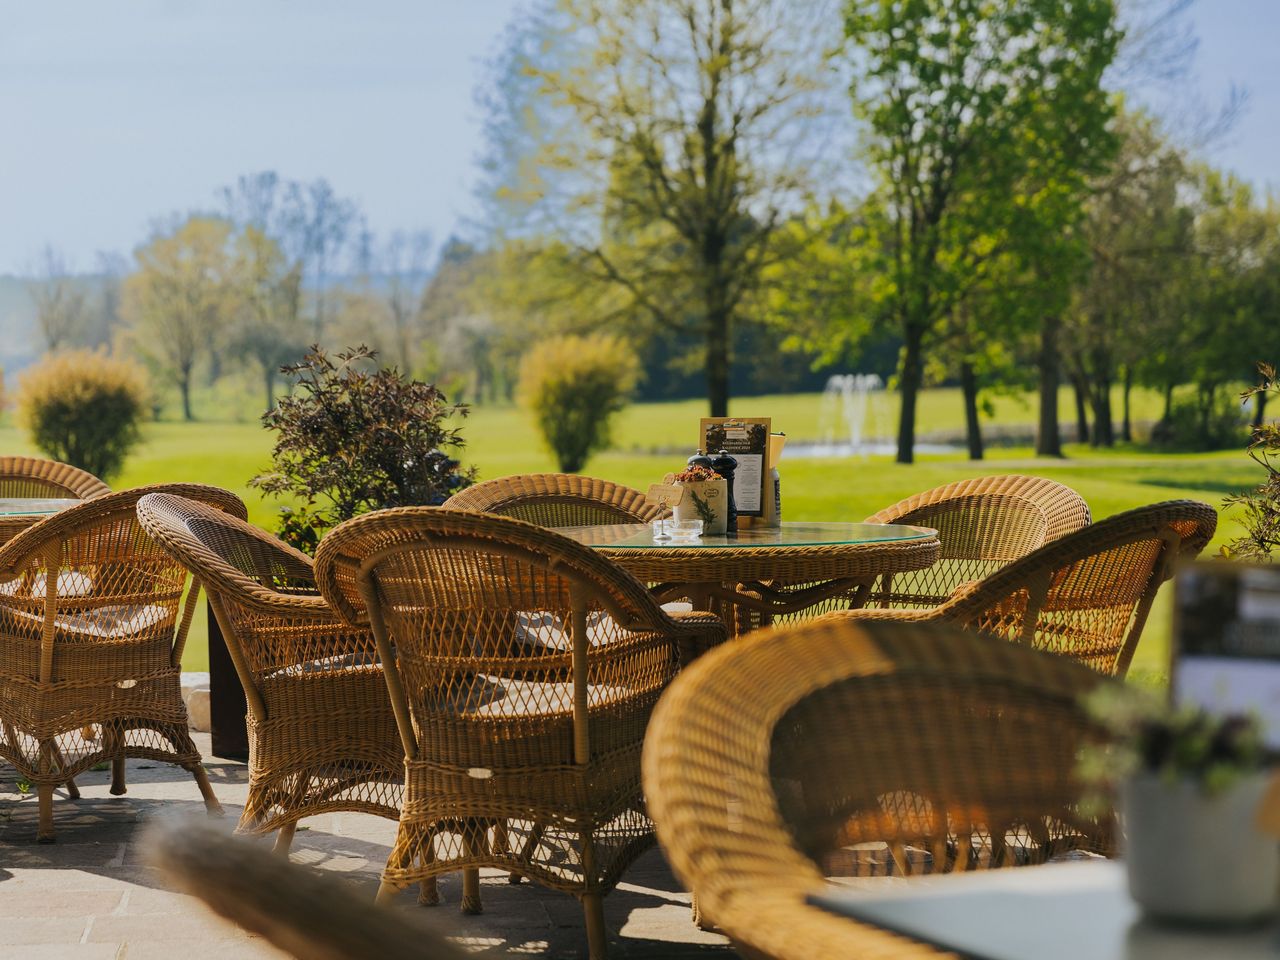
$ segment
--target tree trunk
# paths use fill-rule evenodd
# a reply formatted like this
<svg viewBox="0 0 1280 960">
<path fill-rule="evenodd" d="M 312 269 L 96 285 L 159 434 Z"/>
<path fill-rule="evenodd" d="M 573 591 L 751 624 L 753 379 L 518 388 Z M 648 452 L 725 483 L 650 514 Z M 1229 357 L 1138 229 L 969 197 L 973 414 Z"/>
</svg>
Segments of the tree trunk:
<svg viewBox="0 0 1280 960">
<path fill-rule="evenodd" d="M 191 383 L 191 376 L 189 370 L 180 375 L 179 380 L 179 384 L 184 420 L 190 422 L 194 420 L 192 411 L 190 395 Z"/>
<path fill-rule="evenodd" d="M 1121 440 L 1126 443 L 1131 443 L 1133 439 L 1131 412 L 1131 392 L 1133 384 L 1133 375 L 1131 370 L 1126 366 L 1123 383 Z"/>
<path fill-rule="evenodd" d="M 1263 391 L 1255 394 L 1255 398 L 1254 411 L 1252 421 L 1252 427 L 1256 429 L 1262 426 L 1264 422 L 1267 399 L 1267 392 Z"/>
<path fill-rule="evenodd" d="M 1162 422 L 1169 422 L 1172 416 L 1174 384 L 1170 383 L 1165 385 L 1164 394 L 1164 407 L 1162 417 Z"/>
<path fill-rule="evenodd" d="M 896 462 L 906 464 L 914 463 L 915 422 L 918 394 L 923 378 L 923 362 L 922 351 L 923 329 L 909 324 L 905 330 L 905 338 L 902 371 L 900 379 L 901 406 L 897 445 Z"/>
<path fill-rule="evenodd" d="M 706 345 L 706 371 L 710 417 L 728 417 L 730 363 L 729 358 L 729 311 L 719 304 L 709 308 L 707 314 Z"/>
<path fill-rule="evenodd" d="M 1062 321 L 1057 315 L 1044 318 L 1041 330 L 1040 354 L 1038 359 L 1039 371 L 1039 421 L 1036 442 L 1036 452 L 1038 456 L 1063 457 L 1058 410 L 1058 398 L 1060 359 L 1058 349 L 1058 337 Z"/>
<path fill-rule="evenodd" d="M 961 362 L 960 375 L 964 405 L 967 443 L 970 460 L 982 460 L 984 455 L 983 441 L 977 401 L 978 397 L 978 388 L 977 379 L 971 364 L 967 362 Z"/>
<path fill-rule="evenodd" d="M 1112 420 L 1111 395 L 1111 384 L 1108 378 L 1098 378 L 1093 385 L 1090 398 L 1094 414 L 1092 445 L 1096 447 L 1112 447 L 1114 443 L 1114 428 Z"/>
<path fill-rule="evenodd" d="M 1086 387 L 1081 378 L 1073 375 L 1072 382 L 1076 411 L 1076 435 L 1077 443 L 1090 443 L 1090 434 L 1088 422 L 1088 410 L 1086 398 Z"/>
<path fill-rule="evenodd" d="M 275 406 L 274 386 L 275 376 L 275 372 L 274 367 L 270 364 L 264 365 L 265 411 L 269 413 Z"/>
</svg>

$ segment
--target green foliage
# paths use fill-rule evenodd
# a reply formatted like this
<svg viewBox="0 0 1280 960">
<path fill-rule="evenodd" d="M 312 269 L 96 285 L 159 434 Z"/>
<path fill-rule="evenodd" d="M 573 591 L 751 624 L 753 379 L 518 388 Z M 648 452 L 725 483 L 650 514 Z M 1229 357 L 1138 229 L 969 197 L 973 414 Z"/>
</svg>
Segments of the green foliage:
<svg viewBox="0 0 1280 960">
<path fill-rule="evenodd" d="M 1226 791 L 1243 776 L 1260 770 L 1266 761 L 1261 726 L 1256 717 L 1243 715 L 1213 716 L 1196 707 L 1172 708 L 1166 694 L 1117 684 L 1102 684 L 1085 698 L 1085 709 L 1108 735 L 1106 741 L 1083 748 L 1077 773 L 1082 781 L 1097 790 L 1111 791 L 1124 779 L 1138 772 L 1154 773 L 1170 781 L 1188 779 L 1198 782 L 1205 793 L 1212 795 Z"/>
<path fill-rule="evenodd" d="M 134 362 L 98 352 L 80 350 L 51 354 L 22 375 L 18 395 L 18 415 L 37 447 L 51 457 L 72 464 L 107 480 L 116 475 L 140 437 L 139 425 L 146 417 L 150 404 L 145 371 Z"/>
<path fill-rule="evenodd" d="M 915 395 L 922 385 L 926 356 L 959 306 L 984 287 L 993 292 L 1043 263 L 1044 254 L 1079 216 L 1088 176 L 1103 170 L 1115 147 L 1106 127 L 1115 109 L 1100 84 L 1118 44 L 1112 0 L 966 0 L 902 3 L 897 0 L 848 0 L 845 25 L 856 75 L 853 87 L 855 110 L 869 127 L 867 155 L 879 183 L 860 219 L 871 238 L 866 247 L 872 272 L 884 279 L 869 289 L 874 316 L 893 327 L 904 340 L 900 383 L 904 398 L 898 438 L 898 460 L 912 461 L 915 430 Z M 996 332 L 976 327 L 960 339 L 959 352 L 971 359 L 973 343 Z M 1067 274 L 1052 264 L 1048 276 Z"/>
<path fill-rule="evenodd" d="M 561 470 L 570 473 L 579 471 L 593 453 L 605 448 L 609 444 L 611 419 L 624 408 L 637 382 L 639 367 L 630 345 L 614 337 L 598 334 L 584 337 L 568 336 L 548 339 L 534 347 L 524 358 L 519 390 L 520 399 L 532 412 L 546 442 L 555 455 Z"/>
<path fill-rule="evenodd" d="M 435 386 L 406 378 L 393 368 L 376 368 L 376 354 L 363 346 L 338 353 L 334 359 L 317 346 L 299 363 L 285 367 L 283 372 L 295 381 L 295 390 L 262 418 L 265 427 L 276 432 L 272 471 L 255 476 L 249 483 L 269 494 L 291 496 L 299 502 L 282 516 L 279 534 L 300 549 L 314 549 L 320 533 L 357 514 L 389 507 L 438 504 L 471 481 L 474 471 L 463 471 L 446 451 L 462 449 L 461 430 L 447 426 L 449 418 L 467 416 L 467 406 L 450 403 Z"/>
<path fill-rule="evenodd" d="M 1205 395 L 1190 396 L 1178 399 L 1172 404 L 1169 414 L 1152 427 L 1151 444 L 1158 448 L 1177 451 L 1205 451 L 1227 449 L 1238 445 L 1244 433 L 1244 420 L 1239 405 L 1228 396 L 1215 392 Z"/>
<path fill-rule="evenodd" d="M 1242 508 L 1241 522 L 1246 534 L 1230 542 L 1223 550 L 1226 555 L 1239 559 L 1253 561 L 1270 561 L 1274 550 L 1280 545 L 1280 424 L 1273 422 L 1259 422 L 1253 429 L 1247 449 L 1250 457 L 1265 470 L 1265 480 L 1247 493 L 1227 498 L 1226 505 Z M 1253 397 L 1262 403 L 1269 395 L 1280 395 L 1280 384 L 1276 380 L 1276 369 L 1269 364 L 1259 362 L 1258 369 L 1262 377 L 1262 383 L 1243 392 L 1241 399 L 1246 401 Z"/>
</svg>

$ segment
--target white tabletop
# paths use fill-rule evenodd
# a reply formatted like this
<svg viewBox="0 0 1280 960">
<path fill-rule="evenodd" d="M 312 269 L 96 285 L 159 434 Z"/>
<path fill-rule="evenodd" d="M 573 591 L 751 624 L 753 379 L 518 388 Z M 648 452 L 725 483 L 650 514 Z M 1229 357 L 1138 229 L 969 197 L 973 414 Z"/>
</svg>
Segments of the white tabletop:
<svg viewBox="0 0 1280 960">
<path fill-rule="evenodd" d="M 1112 860 L 995 870 L 876 883 L 876 890 L 860 883 L 855 889 L 832 883 L 829 893 L 810 898 L 815 905 L 980 960 L 1209 960 L 1275 960 L 1280 957 L 1280 925 L 1274 922 L 1260 928 L 1215 930 L 1158 925 L 1143 919 L 1128 893 L 1124 864 Z"/>
</svg>

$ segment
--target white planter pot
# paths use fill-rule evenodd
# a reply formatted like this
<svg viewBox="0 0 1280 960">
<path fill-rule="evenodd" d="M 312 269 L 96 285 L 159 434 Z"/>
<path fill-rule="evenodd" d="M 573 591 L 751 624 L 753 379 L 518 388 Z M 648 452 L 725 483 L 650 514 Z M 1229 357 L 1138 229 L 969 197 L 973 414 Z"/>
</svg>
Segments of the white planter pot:
<svg viewBox="0 0 1280 960">
<path fill-rule="evenodd" d="M 681 501 L 674 509 L 675 520 L 704 520 L 703 533 L 707 535 L 725 534 L 727 530 L 727 509 L 728 501 L 727 481 L 723 479 L 693 483 L 680 484 L 684 491 Z M 703 511 L 698 510 L 698 501 L 702 502 L 711 513 L 713 519 L 708 523 Z"/>
<path fill-rule="evenodd" d="M 1191 923 L 1221 924 L 1248 923 L 1274 913 L 1280 900 L 1280 842 L 1256 828 L 1256 813 L 1270 779 L 1270 773 L 1251 774 L 1223 793 L 1207 795 L 1199 783 L 1185 779 L 1170 782 L 1145 772 L 1128 780 L 1121 794 L 1130 894 L 1146 913 L 1156 918 Z"/>
</svg>

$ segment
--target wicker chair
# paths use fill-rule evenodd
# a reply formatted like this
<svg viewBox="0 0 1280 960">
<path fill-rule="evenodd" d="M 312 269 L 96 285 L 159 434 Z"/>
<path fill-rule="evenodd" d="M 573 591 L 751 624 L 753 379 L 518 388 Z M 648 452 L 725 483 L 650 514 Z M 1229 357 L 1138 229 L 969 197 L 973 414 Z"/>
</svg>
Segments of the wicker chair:
<svg viewBox="0 0 1280 960">
<path fill-rule="evenodd" d="M 68 464 L 53 460 L 27 457 L 6 456 L 0 458 L 0 497 L 13 498 L 60 498 L 91 499 L 111 492 L 109 487 L 93 474 Z"/>
<path fill-rule="evenodd" d="M 602 897 L 653 839 L 640 791 L 639 755 L 650 710 L 683 661 L 725 639 L 725 629 L 713 614 L 667 615 L 640 582 L 580 544 L 519 520 L 436 508 L 403 508 L 373 513 L 345 522 L 323 539 L 317 554 L 317 578 L 323 595 L 352 623 L 371 620 L 406 755 L 406 791 L 398 835 L 385 869 L 379 898 L 385 900 L 409 882 L 464 869 L 463 910 L 479 910 L 478 867 L 498 867 L 577 896 L 583 901 L 591 957 L 606 953 Z"/>
<path fill-rule="evenodd" d="M 643 492 L 607 481 L 573 474 L 535 474 L 513 476 L 486 481 L 467 488 L 451 497 L 444 505 L 448 509 L 476 511 L 510 517 L 550 528 L 559 527 L 646 522 L 657 518 L 660 512 L 656 505 L 646 504 Z"/>
<path fill-rule="evenodd" d="M 181 497 L 157 494 L 142 498 L 137 507 L 140 522 L 155 541 L 203 583 L 246 695 L 251 746 L 249 795 L 237 830 L 255 835 L 277 830 L 276 851 L 287 854 L 299 819 L 329 811 L 367 812 L 392 819 L 399 818 L 403 775 L 403 753 L 371 632 L 352 628 L 340 621 L 316 590 L 311 559 L 252 525 Z"/>
<path fill-rule="evenodd" d="M 1108 679 L 1065 659 L 944 626 L 865 624 L 831 618 L 784 630 L 755 633 L 711 653 L 678 677 L 654 711 L 643 754 L 644 788 L 660 841 L 676 874 L 693 892 L 706 918 L 718 925 L 743 956 L 799 960 L 939 957 L 940 951 L 810 905 L 808 897 L 828 890 L 828 877 L 869 877 L 1033 864 L 1073 851 L 1112 854 L 1111 817 L 1085 818 L 1076 806 L 1081 791 L 1073 776 L 1077 747 L 1100 733 L 1083 716 L 1079 697 Z"/>
<path fill-rule="evenodd" d="M 38 840 L 53 841 L 52 803 L 54 787 L 64 784 L 75 798 L 74 776 L 101 761 L 112 761 L 112 794 L 125 793 L 124 760 L 129 757 L 176 763 L 193 774 L 210 812 L 221 812 L 187 728 L 187 715 L 180 693 L 180 659 L 199 594 L 198 586 L 183 595 L 188 575 L 148 538 L 136 521 L 135 503 L 150 491 L 170 491 L 201 500 L 223 511 L 244 516 L 244 505 L 232 493 L 198 484 L 167 484 L 101 495 L 32 525 L 0 548 L 0 754 L 36 787 L 39 803 Z"/>
<path fill-rule="evenodd" d="M 1216 529 L 1217 513 L 1211 506 L 1195 501 L 1167 501 L 1118 514 L 1058 539 L 982 580 L 960 587 L 945 604 L 926 610 L 860 609 L 829 614 L 822 619 L 882 620 L 896 622 L 949 622 L 1072 657 L 1103 674 L 1125 675 L 1160 584 L 1172 576 L 1177 565 L 1201 553 Z"/>
<path fill-rule="evenodd" d="M 908 524 L 938 529 L 941 548 L 939 560 L 930 568 L 882 579 L 871 595 L 866 606 L 917 609 L 941 605 L 960 585 L 984 578 L 1009 563 L 1091 523 L 1089 506 L 1078 494 L 1065 485 L 1044 478 L 1010 475 L 977 478 L 955 482 L 912 496 L 867 518 L 867 522 Z"/>
</svg>

